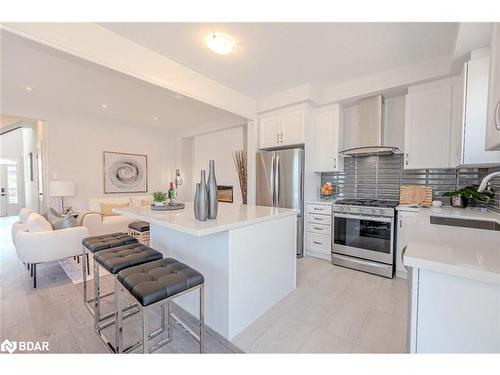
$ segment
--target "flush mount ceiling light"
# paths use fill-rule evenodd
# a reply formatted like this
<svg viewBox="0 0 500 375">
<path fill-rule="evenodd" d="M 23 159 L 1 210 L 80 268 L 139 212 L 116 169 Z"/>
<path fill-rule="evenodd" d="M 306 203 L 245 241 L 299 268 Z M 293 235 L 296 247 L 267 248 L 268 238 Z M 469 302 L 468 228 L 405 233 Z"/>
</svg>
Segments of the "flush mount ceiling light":
<svg viewBox="0 0 500 375">
<path fill-rule="evenodd" d="M 215 32 L 216 33 L 211 33 L 207 35 L 205 39 L 207 44 L 208 48 L 214 52 L 220 55 L 224 55 L 228 54 L 232 52 L 236 49 L 236 45 L 234 39 L 228 35 L 223 33 Z"/>
<path fill-rule="evenodd" d="M 30 86 L 26 86 L 25 89 L 27 91 L 33 91 L 33 88 Z"/>
<path fill-rule="evenodd" d="M 104 110 L 105 108 L 106 110 L 107 106 L 106 104 L 102 104 L 101 106 Z"/>
</svg>

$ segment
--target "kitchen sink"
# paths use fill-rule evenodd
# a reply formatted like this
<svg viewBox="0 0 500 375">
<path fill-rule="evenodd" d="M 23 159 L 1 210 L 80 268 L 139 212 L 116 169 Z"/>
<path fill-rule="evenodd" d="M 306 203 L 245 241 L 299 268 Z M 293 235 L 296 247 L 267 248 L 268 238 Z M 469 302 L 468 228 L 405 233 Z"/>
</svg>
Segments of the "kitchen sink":
<svg viewBox="0 0 500 375">
<path fill-rule="evenodd" d="M 434 216 L 430 215 L 430 223 L 432 224 L 445 225 L 459 227 L 463 227 L 477 229 L 482 229 L 489 230 L 500 231 L 500 224 L 493 220 L 483 220 L 464 218 L 449 217 L 439 216 Z"/>
</svg>

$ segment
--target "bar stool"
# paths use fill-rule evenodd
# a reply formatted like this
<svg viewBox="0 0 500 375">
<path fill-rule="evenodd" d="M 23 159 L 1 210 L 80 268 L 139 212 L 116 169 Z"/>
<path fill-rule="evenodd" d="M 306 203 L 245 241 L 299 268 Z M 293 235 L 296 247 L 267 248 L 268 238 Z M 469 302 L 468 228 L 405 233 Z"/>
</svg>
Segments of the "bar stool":
<svg viewBox="0 0 500 375">
<path fill-rule="evenodd" d="M 117 337 L 115 337 L 115 342 L 111 343 L 101 330 L 113 324 L 116 324 L 116 310 L 120 310 L 120 317 L 125 318 L 122 313 L 138 305 L 134 304 L 126 306 L 118 306 L 115 301 L 114 313 L 112 313 L 115 317 L 112 321 L 100 324 L 103 319 L 101 317 L 99 274 L 100 265 L 111 274 L 114 275 L 115 291 L 118 283 L 115 276 L 121 271 L 127 268 L 162 259 L 163 257 L 162 253 L 139 243 L 133 243 L 127 245 L 106 250 L 102 250 L 94 254 L 93 268 L 94 274 L 94 328 L 99 337 L 112 352 L 116 352 L 117 344 Z M 151 337 L 154 337 L 164 331 L 164 323 L 161 328 Z M 132 311 L 127 313 L 127 317 L 132 315 L 137 312 Z"/>
<path fill-rule="evenodd" d="M 129 352 L 142 345 L 144 353 L 152 352 L 171 341 L 172 337 L 171 322 L 170 318 L 176 320 L 191 335 L 199 342 L 199 352 L 203 353 L 204 319 L 204 278 L 202 274 L 186 265 L 172 258 L 167 258 L 160 260 L 146 263 L 136 267 L 131 267 L 118 272 L 115 294 L 116 307 L 115 314 L 115 328 L 118 353 Z M 123 316 L 121 305 L 124 296 L 122 292 L 134 299 L 142 311 L 142 340 L 126 349 L 123 349 Z M 194 332 L 171 311 L 170 304 L 173 299 L 182 295 L 199 289 L 199 335 Z M 148 311 L 157 306 L 161 306 L 162 321 L 166 318 L 168 336 L 150 348 L 149 343 L 151 336 L 149 332 Z"/>
<path fill-rule="evenodd" d="M 97 252 L 130 244 L 139 243 L 137 239 L 125 233 L 118 232 L 118 233 L 107 234 L 89 237 L 82 240 L 82 267 L 83 289 L 83 303 L 92 315 L 94 315 L 93 306 L 94 298 L 90 299 L 87 299 L 87 276 L 90 270 L 89 263 L 89 252 L 95 254 Z M 114 313 L 112 313 L 101 317 L 102 320 L 112 317 Z M 114 291 L 100 296 L 103 298 L 114 294 Z"/>
<path fill-rule="evenodd" d="M 148 222 L 142 221 L 138 221 L 136 222 L 130 223 L 128 227 L 128 234 L 139 240 L 139 242 L 147 246 L 151 245 L 150 244 L 150 225 Z"/>
</svg>

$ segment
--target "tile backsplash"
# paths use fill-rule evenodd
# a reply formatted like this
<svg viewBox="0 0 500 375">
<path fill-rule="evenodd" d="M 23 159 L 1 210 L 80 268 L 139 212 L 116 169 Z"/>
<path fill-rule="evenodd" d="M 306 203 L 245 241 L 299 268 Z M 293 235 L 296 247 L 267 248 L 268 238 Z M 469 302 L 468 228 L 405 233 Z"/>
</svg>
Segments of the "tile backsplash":
<svg viewBox="0 0 500 375">
<path fill-rule="evenodd" d="M 403 170 L 403 155 L 386 155 L 382 156 L 356 156 L 344 159 L 344 172 L 322 173 L 321 178 L 321 183 L 330 182 L 335 186 L 335 197 L 350 198 L 399 200 L 399 192 L 400 184 L 424 185 L 433 186 L 433 199 L 441 199 L 444 192 L 456 190 L 465 186 L 479 183 L 484 176 L 488 173 L 488 169 L 482 168 L 437 169 Z M 494 191 L 498 192 L 490 206 L 495 209 L 500 211 L 500 178 L 495 178 L 493 185 Z M 500 166 L 490 170 L 500 170 Z"/>
</svg>

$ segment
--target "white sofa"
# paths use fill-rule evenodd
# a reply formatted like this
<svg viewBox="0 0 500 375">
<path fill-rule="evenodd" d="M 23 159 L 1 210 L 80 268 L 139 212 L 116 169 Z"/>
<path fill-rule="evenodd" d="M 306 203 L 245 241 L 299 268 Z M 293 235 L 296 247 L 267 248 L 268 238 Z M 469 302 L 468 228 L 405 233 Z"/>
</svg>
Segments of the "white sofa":
<svg viewBox="0 0 500 375">
<path fill-rule="evenodd" d="M 131 196 L 96 199 L 89 199 L 88 204 L 88 210 L 95 213 L 86 213 L 81 224 L 88 229 L 90 237 L 91 236 L 121 232 L 127 233 L 128 229 L 128 225 L 132 222 L 137 221 L 136 219 L 132 219 L 122 215 L 106 216 L 101 216 L 101 203 L 122 204 L 128 204 L 132 207 L 139 207 L 142 205 L 142 201 L 151 201 L 152 197 L 149 195 L 143 195 L 139 196 Z"/>
<path fill-rule="evenodd" d="M 42 231 L 29 231 L 29 223 L 24 225 L 24 227 L 19 227 L 15 236 L 15 244 L 17 255 L 22 262 L 31 265 L 33 277 L 33 287 L 36 288 L 36 264 L 54 261 L 70 257 L 79 256 L 81 253 L 81 244 L 83 239 L 89 236 L 89 232 L 87 228 L 82 226 L 68 228 L 57 230 L 51 230 L 50 223 L 47 222 L 49 229 Z M 41 220 L 46 220 L 40 215 L 33 212 L 28 220 L 36 216 Z"/>
</svg>

